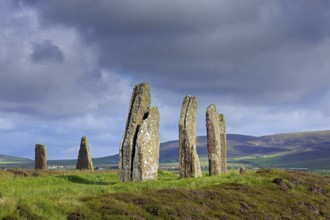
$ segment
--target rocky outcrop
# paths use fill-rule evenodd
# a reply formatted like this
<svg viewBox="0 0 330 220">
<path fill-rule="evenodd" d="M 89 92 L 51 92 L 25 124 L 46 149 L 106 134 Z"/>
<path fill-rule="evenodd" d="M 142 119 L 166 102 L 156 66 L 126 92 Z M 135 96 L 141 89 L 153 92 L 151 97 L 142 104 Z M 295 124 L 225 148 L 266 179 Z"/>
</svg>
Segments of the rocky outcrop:
<svg viewBox="0 0 330 220">
<path fill-rule="evenodd" d="M 120 147 L 120 153 L 119 172 L 120 180 L 124 182 L 127 181 L 138 181 L 146 179 L 152 179 L 157 177 L 157 171 L 153 171 L 157 168 L 158 170 L 159 150 L 159 113 L 157 107 L 150 110 L 151 98 L 150 86 L 146 83 L 142 83 L 135 86 L 132 94 L 125 132 Z M 151 156 L 152 155 L 157 157 L 155 158 L 147 158 L 147 155 Z M 155 140 L 151 139 L 148 135 L 153 136 Z M 156 164 L 157 159 L 157 166 Z"/>
<path fill-rule="evenodd" d="M 36 144 L 35 147 L 35 169 L 38 170 L 46 170 L 47 168 L 47 155 L 46 146 L 42 144 Z"/>
<path fill-rule="evenodd" d="M 186 96 L 184 99 L 180 116 L 179 125 L 179 151 L 180 173 L 180 178 L 189 177 L 198 177 L 202 176 L 199 159 L 196 148 L 196 122 L 197 102 L 196 98 L 192 96 Z"/>
<path fill-rule="evenodd" d="M 226 133 L 226 125 L 225 116 L 222 114 L 220 114 L 219 117 L 219 125 L 220 131 L 221 155 L 221 173 L 224 174 L 227 172 L 227 150 Z"/>
<path fill-rule="evenodd" d="M 133 163 L 133 178 L 132 176 L 133 181 L 141 181 L 153 179 L 157 179 L 158 175 L 159 161 L 160 134 L 159 132 L 160 122 L 160 115 L 157 107 L 152 107 L 147 115 L 143 121 L 140 127 L 137 137 L 135 149 L 135 153 Z"/>
<path fill-rule="evenodd" d="M 77 162 L 76 167 L 76 169 L 80 170 L 85 169 L 90 170 L 94 170 L 91 156 L 90 151 L 89 144 L 87 138 L 88 137 L 83 136 L 81 139 L 80 148 Z"/>
<path fill-rule="evenodd" d="M 207 107 L 206 113 L 206 117 L 207 139 L 208 156 L 209 166 L 209 175 L 211 176 L 220 175 L 221 173 L 222 155 L 221 157 L 222 152 L 221 135 L 219 125 L 220 125 L 219 120 L 219 116 L 220 117 L 217 112 L 217 110 L 214 104 L 212 104 Z"/>
</svg>

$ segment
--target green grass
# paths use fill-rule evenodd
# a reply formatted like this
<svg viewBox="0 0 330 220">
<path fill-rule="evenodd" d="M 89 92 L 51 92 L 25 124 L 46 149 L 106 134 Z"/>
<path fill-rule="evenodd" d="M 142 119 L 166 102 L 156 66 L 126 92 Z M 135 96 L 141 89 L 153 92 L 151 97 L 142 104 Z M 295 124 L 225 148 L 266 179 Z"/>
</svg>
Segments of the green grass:
<svg viewBox="0 0 330 220">
<path fill-rule="evenodd" d="M 19 161 L 9 160 L 11 161 L 0 160 L 0 165 L 5 164 L 15 164 L 13 165 L 20 164 L 18 165 L 23 164 L 31 164 L 29 162 Z"/>
<path fill-rule="evenodd" d="M 287 152 L 281 152 L 283 153 L 278 153 L 266 155 L 254 155 L 241 157 L 233 158 L 229 159 L 229 162 L 232 163 L 237 163 L 245 165 L 249 165 L 253 167 L 267 167 L 278 166 L 278 165 L 280 161 L 281 157 L 288 154 Z"/>
<path fill-rule="evenodd" d="M 19 164 L 17 165 L 24 164 L 30 164 L 32 163 L 31 160 L 26 159 L 14 158 L 9 157 L 7 158 L 1 158 L 0 161 L 0 165 L 5 164 Z"/>
<path fill-rule="evenodd" d="M 248 219 L 252 218 L 263 219 L 279 219 L 283 218 L 300 219 L 315 219 L 330 218 L 330 177 L 326 175 L 314 174 L 299 172 L 276 170 L 266 170 L 250 171 L 240 176 L 236 170 L 229 170 L 228 174 L 215 177 L 206 176 L 201 178 L 195 178 L 179 179 L 177 174 L 165 171 L 159 171 L 159 181 L 134 182 L 124 183 L 120 182 L 116 171 L 100 171 L 96 172 L 74 171 L 51 171 L 38 173 L 34 171 L 22 170 L 15 170 L 11 171 L 0 171 L 0 219 L 151 219 Z M 272 182 L 276 178 L 280 178 L 284 181 L 278 185 Z"/>
</svg>

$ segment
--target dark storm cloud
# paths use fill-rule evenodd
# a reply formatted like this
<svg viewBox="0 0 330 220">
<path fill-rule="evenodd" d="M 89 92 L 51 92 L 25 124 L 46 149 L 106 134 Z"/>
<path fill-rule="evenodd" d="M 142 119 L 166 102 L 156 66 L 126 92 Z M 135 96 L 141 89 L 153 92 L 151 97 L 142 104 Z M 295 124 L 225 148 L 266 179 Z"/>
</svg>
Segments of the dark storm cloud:
<svg viewBox="0 0 330 220">
<path fill-rule="evenodd" d="M 0 64 L 1 68 L 0 75 L 0 121 L 2 118 L 1 113 L 9 113 L 48 120 L 58 119 L 63 117 L 68 118 L 76 117 L 96 112 L 100 115 L 106 109 L 112 113 L 118 111 L 114 108 L 109 109 L 108 100 L 112 100 L 118 107 L 126 103 L 122 97 L 123 92 L 129 84 L 114 72 L 98 67 L 94 57 L 94 50 L 87 47 L 80 42 L 75 31 L 64 27 L 50 27 L 46 29 L 40 27 L 39 22 L 34 9 L 24 7 L 21 3 L 6 0 L 0 2 Z"/>
<path fill-rule="evenodd" d="M 141 81 L 149 81 L 158 88 L 182 94 L 190 93 L 201 94 L 221 94 L 225 97 L 247 104 L 284 103 L 298 101 L 306 93 L 310 93 L 326 80 L 330 80 L 330 74 L 324 74 L 329 70 L 321 66 L 328 58 L 330 26 L 330 11 L 329 2 L 324 0 L 295 2 L 282 0 L 272 1 L 253 0 L 249 1 L 161 1 L 148 0 L 140 1 L 107 1 L 103 0 L 95 1 L 82 0 L 58 1 L 41 1 L 36 4 L 40 13 L 42 24 L 46 27 L 58 24 L 76 28 L 86 44 L 95 46 L 99 52 L 99 65 L 113 69 Z M 310 67 L 316 68 L 312 73 Z"/>
<path fill-rule="evenodd" d="M 59 47 L 55 45 L 49 40 L 45 40 L 40 43 L 36 42 L 34 42 L 32 43 L 33 51 L 31 55 L 31 58 L 34 63 L 54 62 L 60 63 L 64 61 L 64 56 L 62 52 Z"/>
<path fill-rule="evenodd" d="M 228 125 L 228 133 L 235 133 L 259 135 L 279 132 L 328 129 L 330 107 L 329 66 L 330 48 L 330 3 L 326 0 L 302 0 L 298 1 L 276 0 L 271 1 L 257 0 L 242 1 L 238 0 L 168 0 L 119 0 L 2 0 L 0 4 L 0 137 L 11 152 L 22 152 L 22 145 L 28 150 L 36 141 L 46 143 L 53 157 L 72 158 L 78 148 L 81 135 L 87 135 L 92 143 L 94 156 L 102 156 L 118 153 L 118 148 L 125 124 L 133 84 L 144 81 L 149 82 L 152 88 L 153 104 L 159 106 L 161 117 L 161 141 L 177 139 L 177 124 L 183 97 L 188 94 L 198 96 L 197 135 L 205 135 L 205 108 L 211 103 L 216 104 L 218 111 L 226 114 Z"/>
</svg>

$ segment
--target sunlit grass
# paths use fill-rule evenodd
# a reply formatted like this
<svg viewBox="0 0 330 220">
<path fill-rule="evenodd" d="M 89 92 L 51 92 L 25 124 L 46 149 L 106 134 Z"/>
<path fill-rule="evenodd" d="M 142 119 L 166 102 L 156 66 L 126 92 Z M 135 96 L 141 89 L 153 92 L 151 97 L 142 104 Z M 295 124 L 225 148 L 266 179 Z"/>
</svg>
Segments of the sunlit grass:
<svg viewBox="0 0 330 220">
<path fill-rule="evenodd" d="M 144 197 L 149 195 L 158 197 L 157 190 L 171 190 L 178 193 L 188 193 L 192 190 L 202 190 L 214 187 L 231 186 L 240 185 L 248 187 L 247 189 L 254 189 L 250 192 L 268 190 L 272 189 L 276 186 L 271 181 L 278 176 L 288 181 L 296 174 L 273 170 L 258 171 L 248 170 L 244 175 L 240 175 L 237 170 L 229 170 L 228 173 L 220 176 L 205 176 L 201 178 L 190 178 L 180 179 L 177 173 L 166 171 L 160 171 L 159 176 L 157 181 L 134 182 L 123 183 L 119 181 L 117 171 L 97 171 L 93 172 L 85 171 L 51 171 L 38 173 L 34 171 L 17 170 L 12 172 L 6 171 L 0 171 L 0 218 L 10 217 L 18 219 L 67 219 L 68 215 L 77 211 L 86 209 L 86 204 L 90 204 L 87 209 L 96 209 L 98 210 L 102 208 L 102 198 L 106 195 L 121 195 L 121 193 L 130 193 L 136 197 L 140 195 Z M 142 213 L 141 216 L 149 216 L 150 213 L 145 215 L 146 210 L 140 208 L 133 204 L 128 204 L 124 205 L 122 200 L 117 200 L 112 198 L 111 201 L 118 205 L 118 207 L 109 207 L 109 209 L 120 209 L 120 206 L 134 206 L 134 210 Z M 298 184 L 297 186 L 290 188 L 292 194 L 306 193 L 306 185 Z M 224 196 L 239 196 L 242 200 L 246 195 L 235 192 L 228 191 L 224 191 Z M 303 179 L 307 184 L 311 185 L 319 179 L 312 180 L 318 175 L 307 176 Z M 315 195 L 311 200 L 317 200 L 320 195 Z M 96 198 L 86 203 L 86 198 Z M 176 196 L 176 200 L 180 200 L 180 196 Z M 325 187 L 330 190 L 327 184 Z M 88 215 L 88 211 L 83 215 Z M 297 178 L 301 178 L 298 174 Z"/>
</svg>

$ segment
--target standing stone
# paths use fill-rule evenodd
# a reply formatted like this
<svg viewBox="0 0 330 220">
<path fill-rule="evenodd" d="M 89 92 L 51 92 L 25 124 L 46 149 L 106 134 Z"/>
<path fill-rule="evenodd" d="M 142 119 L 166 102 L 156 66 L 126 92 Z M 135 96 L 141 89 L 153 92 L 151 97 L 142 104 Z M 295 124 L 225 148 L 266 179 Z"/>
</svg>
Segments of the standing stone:
<svg viewBox="0 0 330 220">
<path fill-rule="evenodd" d="M 150 111 L 143 121 L 138 132 L 135 149 L 135 152 L 133 164 L 133 181 L 141 181 L 153 179 L 157 179 L 158 175 L 159 161 L 160 134 L 159 130 L 160 124 L 160 115 L 157 107 L 151 107 Z"/>
<path fill-rule="evenodd" d="M 221 146 L 221 173 L 223 174 L 227 173 L 227 150 L 226 133 L 226 123 L 225 118 L 223 114 L 220 114 L 219 116 L 219 120 L 220 136 L 221 142 L 220 140 Z"/>
<path fill-rule="evenodd" d="M 94 170 L 91 156 L 90 151 L 89 144 L 86 136 L 83 136 L 81 139 L 80 148 L 77 162 L 76 169 L 79 170 L 85 169 L 90 170 Z"/>
<path fill-rule="evenodd" d="M 143 120 L 148 118 L 151 102 L 151 97 L 150 86 L 146 83 L 142 83 L 135 86 L 132 94 L 128 116 L 126 124 L 125 132 L 121 142 L 120 148 L 120 152 L 119 171 L 120 180 L 124 182 L 133 180 L 133 170 L 134 168 L 133 163 L 135 155 L 137 138 L 139 133 L 140 128 Z"/>
<path fill-rule="evenodd" d="M 186 96 L 183 101 L 182 109 L 181 111 L 179 123 L 179 149 L 180 171 L 180 178 L 189 177 L 200 177 L 202 176 L 200 164 L 196 148 L 196 123 L 197 101 L 194 96 Z"/>
<path fill-rule="evenodd" d="M 209 175 L 212 176 L 219 175 L 221 174 L 222 156 L 221 158 L 222 152 L 221 137 L 219 125 L 219 116 L 217 112 L 216 108 L 214 104 L 212 104 L 207 107 L 206 114 L 207 139 L 208 156 L 209 166 Z"/>
<path fill-rule="evenodd" d="M 36 144 L 35 147 L 35 169 L 38 170 L 46 170 L 47 168 L 47 155 L 46 146 L 42 144 Z"/>
</svg>

